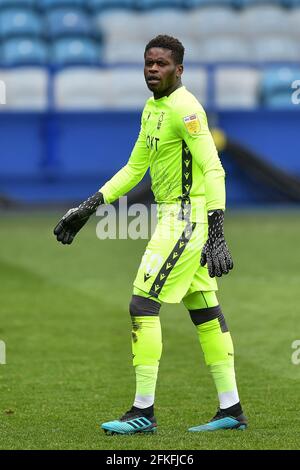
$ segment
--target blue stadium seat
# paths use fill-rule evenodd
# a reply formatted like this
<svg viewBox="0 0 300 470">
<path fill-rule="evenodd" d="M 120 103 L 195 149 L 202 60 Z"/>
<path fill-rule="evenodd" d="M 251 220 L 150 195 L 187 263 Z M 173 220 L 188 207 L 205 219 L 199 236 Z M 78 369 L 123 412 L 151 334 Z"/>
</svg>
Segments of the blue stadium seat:
<svg viewBox="0 0 300 470">
<path fill-rule="evenodd" d="M 114 9 L 112 10 L 108 10 L 95 12 L 94 19 L 94 24 L 95 32 L 99 34 L 103 34 L 106 42 L 113 38 L 117 38 L 121 42 L 129 38 L 138 40 L 141 36 L 141 32 L 146 30 L 144 25 L 147 15 L 124 9 Z"/>
<path fill-rule="evenodd" d="M 72 8 L 60 8 L 49 11 L 47 15 L 47 30 L 49 37 L 54 38 L 61 36 L 76 35 L 82 35 L 91 36 L 93 32 L 92 22 L 90 16 L 88 15 L 80 9 Z"/>
<path fill-rule="evenodd" d="M 240 18 L 241 14 L 234 9 L 215 6 L 211 7 L 201 8 L 193 11 L 189 22 L 189 27 L 191 31 L 191 34 L 200 39 L 210 36 L 214 36 L 222 34 L 242 34 L 243 30 L 240 25 L 241 21 Z"/>
<path fill-rule="evenodd" d="M 62 7 L 76 7 L 85 8 L 87 5 L 87 0 L 38 0 L 38 2 L 39 6 L 43 8 L 44 10 L 48 10 L 53 8 Z"/>
<path fill-rule="evenodd" d="M 189 8 L 205 7 L 209 6 L 217 6 L 232 7 L 232 8 L 237 6 L 239 0 L 184 0 L 184 5 Z"/>
<path fill-rule="evenodd" d="M 183 84 L 191 93 L 195 95 L 202 105 L 207 105 L 208 77 L 207 70 L 204 68 L 196 67 L 192 67 L 186 66 L 183 77 Z"/>
<path fill-rule="evenodd" d="M 288 27 L 289 35 L 293 36 L 298 39 L 299 42 L 300 38 L 300 4 L 299 7 L 288 10 L 287 11 Z"/>
<path fill-rule="evenodd" d="M 237 6 L 242 7 L 242 8 L 260 5 L 274 5 L 285 6 L 285 1 L 287 0 L 236 0 L 237 2 Z"/>
<path fill-rule="evenodd" d="M 101 46 L 91 39 L 78 37 L 80 38 L 64 38 L 58 39 L 53 43 L 51 57 L 51 63 L 61 66 L 70 64 L 75 65 L 95 65 L 100 63 L 102 58 L 102 50 Z"/>
<path fill-rule="evenodd" d="M 300 0 L 282 0 L 284 4 L 285 5 L 289 7 L 299 7 L 300 5 Z"/>
<path fill-rule="evenodd" d="M 265 71 L 261 84 L 261 101 L 263 105 L 274 108 L 295 107 L 292 101 L 292 96 L 293 90 L 291 86 L 294 80 L 299 80 L 300 74 L 300 68 L 291 68 L 285 67 L 275 68 L 271 67 Z"/>
<path fill-rule="evenodd" d="M 224 66 L 218 67 L 215 73 L 215 97 L 218 108 L 235 108 L 252 109 L 258 106 L 258 91 L 261 78 L 261 72 L 254 67 L 245 66 L 241 65 L 242 66 Z"/>
<path fill-rule="evenodd" d="M 7 96 L 5 109 L 12 110 L 17 110 L 42 111 L 47 109 L 48 105 L 48 71 L 47 67 L 36 66 L 32 67 L 24 66 L 19 67 L 14 67 L 6 70 L 5 77 Z"/>
<path fill-rule="evenodd" d="M 276 34 L 289 33 L 289 20 L 290 14 L 288 10 L 282 8 L 277 5 L 257 5 L 250 8 L 245 8 L 240 14 L 239 12 L 241 29 L 243 33 L 254 37 L 260 34 Z"/>
<path fill-rule="evenodd" d="M 38 1 L 40 0 L 0 0 L 0 9 L 10 7 L 8 8 L 15 7 L 28 7 L 32 8 L 38 6 Z"/>
<path fill-rule="evenodd" d="M 33 11 L 29 10 L 16 8 L 6 9 L 0 14 L 0 35 L 2 38 L 20 36 L 38 36 L 42 35 L 44 30 L 43 23 L 41 16 Z"/>
<path fill-rule="evenodd" d="M 237 41 L 237 37 L 233 36 L 223 35 L 216 37 L 213 36 L 209 39 L 204 40 L 199 43 L 199 60 L 206 62 L 224 62 L 247 61 L 249 60 L 249 46 L 248 42 L 241 38 Z"/>
<path fill-rule="evenodd" d="M 278 62 L 283 61 L 295 61 L 295 62 L 300 60 L 300 49 L 298 41 L 288 36 L 283 36 L 278 35 L 274 36 L 261 36 L 256 39 L 252 41 L 252 50 L 251 59 L 253 60 L 265 62 L 268 61 Z"/>
<path fill-rule="evenodd" d="M 146 12 L 141 12 L 135 16 L 131 22 L 132 26 L 132 33 L 135 33 L 138 38 L 143 39 L 145 44 L 153 37 L 162 33 L 170 35 L 175 35 L 184 42 L 187 39 L 194 38 L 195 34 L 195 29 L 192 25 L 192 21 L 195 15 L 188 12 L 183 13 L 179 8 L 157 8 Z M 128 22 L 128 27 L 129 29 L 130 20 Z M 182 21 L 183 15 L 184 17 L 184 21 Z M 124 34 L 125 37 L 129 35 Z M 133 39 L 133 34 L 131 36 Z"/>
<path fill-rule="evenodd" d="M 184 4 L 182 0 L 136 0 L 136 5 L 138 9 L 143 10 L 151 10 L 155 8 L 181 8 L 185 5 Z"/>
<path fill-rule="evenodd" d="M 112 38 L 107 41 L 105 47 L 104 53 L 104 57 L 105 63 L 110 64 L 118 64 L 123 63 L 127 64 L 131 63 L 138 64 L 142 64 L 144 61 L 144 55 L 145 43 L 143 40 L 133 39 L 129 39 L 121 41 L 118 39 Z"/>
<path fill-rule="evenodd" d="M 96 11 L 106 10 L 108 9 L 119 8 L 134 9 L 136 4 L 136 0 L 86 0 L 90 8 Z"/>
<path fill-rule="evenodd" d="M 146 101 L 151 97 L 151 93 L 146 86 L 140 69 L 135 67 L 129 68 L 125 66 L 121 68 L 117 67 L 113 68 L 109 71 L 110 95 L 111 95 L 110 102 L 110 109 L 127 110 L 142 110 Z M 124 74 L 128 79 L 124 80 L 120 80 L 120 74 Z"/>
<path fill-rule="evenodd" d="M 76 67 L 69 66 L 60 70 L 55 74 L 53 86 L 54 88 L 54 103 L 55 109 L 62 110 L 89 110 L 110 109 L 112 101 L 112 94 L 114 94 L 110 77 L 110 70 L 97 67 L 76 66 Z"/>
<path fill-rule="evenodd" d="M 19 65 L 23 64 L 30 65 L 46 65 L 48 58 L 48 49 L 44 41 L 38 39 L 24 38 L 14 38 L 12 39 L 8 39 L 3 42 L 2 47 L 1 61 L 3 65 Z"/>
</svg>

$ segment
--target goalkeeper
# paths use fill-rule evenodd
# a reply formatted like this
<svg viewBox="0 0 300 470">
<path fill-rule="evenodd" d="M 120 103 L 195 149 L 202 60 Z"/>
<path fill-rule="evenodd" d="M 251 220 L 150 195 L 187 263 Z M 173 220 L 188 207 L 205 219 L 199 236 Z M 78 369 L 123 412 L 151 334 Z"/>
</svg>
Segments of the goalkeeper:
<svg viewBox="0 0 300 470">
<path fill-rule="evenodd" d="M 64 244 L 70 244 L 77 233 L 84 225 L 100 204 L 111 203 L 125 194 L 138 184 L 150 166 L 152 188 L 158 207 L 158 224 L 142 259 L 134 284 L 133 293 L 129 308 L 132 322 L 132 349 L 136 380 L 136 392 L 132 407 L 121 418 L 103 423 L 101 427 L 108 433 L 127 434 L 156 431 L 157 426 L 154 411 L 155 390 L 162 348 L 162 339 L 159 313 L 162 302 L 177 303 L 182 300 L 195 326 L 206 364 L 209 368 L 217 390 L 219 402 L 217 413 L 210 421 L 190 428 L 192 432 L 226 429 L 245 429 L 248 424 L 240 403 L 235 377 L 232 340 L 216 295 L 217 283 L 215 278 L 227 274 L 234 265 L 224 238 L 225 175 L 209 130 L 205 112 L 197 100 L 182 84 L 184 46 L 176 39 L 162 34 L 150 41 L 145 48 L 145 64 L 144 71 L 146 83 L 153 95 L 146 103 L 142 115 L 140 132 L 128 163 L 89 199 L 67 213 L 53 230 L 58 240 Z"/>
</svg>

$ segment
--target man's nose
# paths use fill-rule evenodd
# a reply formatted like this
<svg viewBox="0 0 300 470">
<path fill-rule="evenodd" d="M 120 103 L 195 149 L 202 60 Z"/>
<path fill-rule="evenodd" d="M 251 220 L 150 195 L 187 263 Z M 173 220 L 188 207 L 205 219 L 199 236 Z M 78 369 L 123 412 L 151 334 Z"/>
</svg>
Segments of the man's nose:
<svg viewBox="0 0 300 470">
<path fill-rule="evenodd" d="M 150 72 L 154 72 L 154 73 L 158 72 L 158 68 L 157 64 L 153 63 L 155 64 L 152 64 L 149 70 Z"/>
</svg>

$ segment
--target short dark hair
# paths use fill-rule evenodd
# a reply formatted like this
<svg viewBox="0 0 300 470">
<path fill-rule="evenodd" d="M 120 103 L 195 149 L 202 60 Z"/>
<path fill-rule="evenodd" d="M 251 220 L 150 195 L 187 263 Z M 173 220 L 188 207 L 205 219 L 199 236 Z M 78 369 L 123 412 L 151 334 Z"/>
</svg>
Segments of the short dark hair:
<svg viewBox="0 0 300 470">
<path fill-rule="evenodd" d="M 172 56 L 176 65 L 180 65 L 183 63 L 184 53 L 185 49 L 181 42 L 177 39 L 173 37 L 166 35 L 159 35 L 154 38 L 147 44 L 145 48 L 144 57 L 145 57 L 147 51 L 151 48 L 157 47 L 160 48 L 168 49 L 172 51 Z"/>
</svg>

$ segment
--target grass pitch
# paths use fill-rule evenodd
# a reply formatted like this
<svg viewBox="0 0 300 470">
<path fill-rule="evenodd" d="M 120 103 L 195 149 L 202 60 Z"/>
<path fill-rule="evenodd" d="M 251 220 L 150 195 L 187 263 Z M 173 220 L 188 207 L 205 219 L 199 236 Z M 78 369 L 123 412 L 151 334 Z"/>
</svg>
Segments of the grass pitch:
<svg viewBox="0 0 300 470">
<path fill-rule="evenodd" d="M 237 376 L 241 400 L 251 423 L 247 432 L 225 431 L 209 434 L 187 433 L 187 428 L 205 421 L 213 415 L 217 406 L 215 389 L 204 363 L 194 327 L 183 305 L 165 305 L 161 310 L 164 347 L 158 382 L 156 407 L 159 429 L 156 435 L 107 436 L 98 428 L 101 422 L 117 418 L 130 407 L 134 394 L 134 375 L 131 365 L 130 320 L 128 312 L 132 283 L 146 243 L 142 240 L 99 241 L 95 234 L 95 218 L 82 232 L 70 248 L 58 244 L 51 232 L 60 215 L 1 215 L 0 230 L 0 284 L 1 296 L 0 319 L 0 339 L 6 342 L 7 365 L 0 365 L 0 449 L 191 449 L 299 449 L 300 416 L 299 411 L 300 366 L 292 363 L 292 342 L 300 337 L 299 317 L 300 257 L 299 241 L 300 225 L 299 212 L 265 212 L 242 214 L 228 212 L 226 220 L 227 239 L 235 259 L 235 270 L 219 282 L 219 298 L 235 343 Z"/>
</svg>

